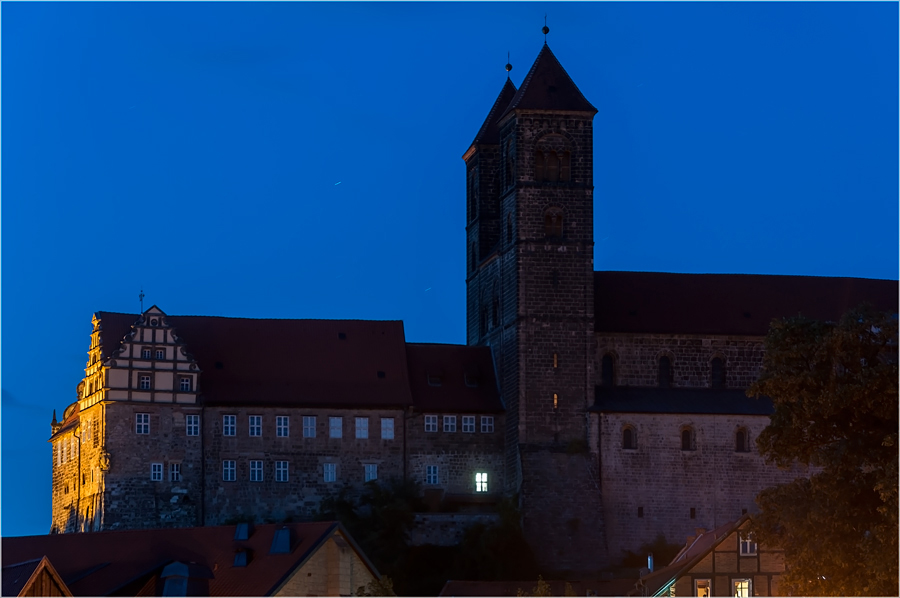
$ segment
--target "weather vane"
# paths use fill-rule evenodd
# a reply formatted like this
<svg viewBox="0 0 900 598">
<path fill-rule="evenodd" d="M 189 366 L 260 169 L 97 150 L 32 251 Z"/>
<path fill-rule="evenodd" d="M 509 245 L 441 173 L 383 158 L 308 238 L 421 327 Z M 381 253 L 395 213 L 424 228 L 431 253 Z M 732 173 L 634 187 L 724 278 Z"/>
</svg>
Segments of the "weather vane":
<svg viewBox="0 0 900 598">
<path fill-rule="evenodd" d="M 512 66 L 509 59 L 510 55 L 509 51 L 508 53 L 508 61 L 505 67 L 506 72 L 507 70 L 508 76 L 508 80 L 509 78 L 509 73 L 512 69 Z"/>
<path fill-rule="evenodd" d="M 141 287 L 139 298 L 141 306 L 141 313 L 143 313 L 143 300 L 145 296 Z"/>
<path fill-rule="evenodd" d="M 546 23 L 547 19 L 547 15 L 545 13 L 545 24 L 543 28 L 542 27 L 542 31 L 545 37 L 545 45 L 547 42 L 546 37 L 550 30 Z"/>
</svg>

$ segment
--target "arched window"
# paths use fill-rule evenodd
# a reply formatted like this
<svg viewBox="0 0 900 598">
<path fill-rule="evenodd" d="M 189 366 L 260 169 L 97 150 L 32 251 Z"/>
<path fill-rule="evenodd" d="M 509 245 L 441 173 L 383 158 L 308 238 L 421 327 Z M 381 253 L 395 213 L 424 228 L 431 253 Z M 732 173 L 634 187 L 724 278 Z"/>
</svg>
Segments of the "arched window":
<svg viewBox="0 0 900 598">
<path fill-rule="evenodd" d="M 560 154 L 560 171 L 559 180 L 563 182 L 569 182 L 571 179 L 570 156 L 571 156 L 569 151 L 565 151 Z"/>
<path fill-rule="evenodd" d="M 545 236 L 558 238 L 563 236 L 563 212 L 558 208 L 550 208 L 544 212 L 544 216 Z"/>
<path fill-rule="evenodd" d="M 672 376 L 671 369 L 671 362 L 669 356 L 662 356 L 659 360 L 658 382 L 659 388 L 670 388 Z"/>
<path fill-rule="evenodd" d="M 632 450 L 637 449 L 636 442 L 636 436 L 634 428 L 630 426 L 627 426 L 623 429 L 622 442 L 623 449 Z"/>
<path fill-rule="evenodd" d="M 545 172 L 545 158 L 544 153 L 540 150 L 535 151 L 535 182 L 541 182 L 544 180 Z"/>
<path fill-rule="evenodd" d="M 614 364 L 613 355 L 607 354 L 603 356 L 601 363 L 601 385 L 610 387 L 614 385 Z"/>
<path fill-rule="evenodd" d="M 547 158 L 547 167 L 546 172 L 547 180 L 551 182 L 555 182 L 559 181 L 560 168 L 559 157 L 555 151 L 550 151 Z"/>
<path fill-rule="evenodd" d="M 691 451 L 695 450 L 694 436 L 693 429 L 688 427 L 682 429 L 681 436 L 681 451 Z"/>
<path fill-rule="evenodd" d="M 725 388 L 725 369 L 723 360 L 719 357 L 716 357 L 711 360 L 711 388 Z"/>
<path fill-rule="evenodd" d="M 749 441 L 749 436 L 745 428 L 739 428 L 735 435 L 735 452 L 750 452 Z"/>
</svg>

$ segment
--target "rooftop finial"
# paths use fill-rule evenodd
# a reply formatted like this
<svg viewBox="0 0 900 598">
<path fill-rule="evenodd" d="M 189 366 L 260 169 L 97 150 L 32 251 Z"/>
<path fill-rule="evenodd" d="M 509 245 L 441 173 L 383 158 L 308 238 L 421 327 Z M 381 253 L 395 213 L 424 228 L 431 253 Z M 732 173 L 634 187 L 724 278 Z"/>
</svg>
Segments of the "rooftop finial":
<svg viewBox="0 0 900 598">
<path fill-rule="evenodd" d="M 143 300 L 145 296 L 143 292 L 142 287 L 140 291 L 139 297 L 141 308 L 141 314 L 143 314 Z"/>
<path fill-rule="evenodd" d="M 509 73 L 512 69 L 513 68 L 510 62 L 509 57 L 509 51 L 508 53 L 508 61 L 505 67 L 506 72 L 507 70 L 508 76 L 508 80 L 509 78 Z"/>
<path fill-rule="evenodd" d="M 543 28 L 542 27 L 542 31 L 545 37 L 545 46 L 547 42 L 546 37 L 550 30 L 546 23 L 547 19 L 547 15 L 545 13 L 545 24 Z"/>
</svg>

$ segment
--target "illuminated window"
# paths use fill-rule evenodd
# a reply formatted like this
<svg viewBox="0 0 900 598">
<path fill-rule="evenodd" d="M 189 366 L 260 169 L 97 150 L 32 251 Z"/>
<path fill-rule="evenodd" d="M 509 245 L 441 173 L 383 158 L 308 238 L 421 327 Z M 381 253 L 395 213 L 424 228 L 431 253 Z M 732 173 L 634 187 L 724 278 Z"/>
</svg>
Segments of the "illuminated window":
<svg viewBox="0 0 900 598">
<path fill-rule="evenodd" d="M 303 438 L 316 438 L 316 416 L 303 416 Z"/>
<path fill-rule="evenodd" d="M 289 477 L 288 474 L 288 461 L 276 461 L 275 466 L 275 482 L 288 482 Z"/>
<path fill-rule="evenodd" d="M 148 346 L 147 348 L 143 348 L 141 352 L 141 357 L 144 359 L 151 359 L 152 351 Z"/>
<path fill-rule="evenodd" d="M 695 589 L 694 596 L 708 598 L 712 595 L 711 592 L 711 579 L 695 579 Z"/>
<path fill-rule="evenodd" d="M 741 556 L 755 556 L 757 553 L 757 544 L 754 535 L 750 533 L 740 533 L 740 552 Z"/>
<path fill-rule="evenodd" d="M 248 425 L 249 432 L 249 436 L 254 437 L 260 437 L 262 425 L 261 424 L 262 417 L 259 415 L 249 415 L 249 427 Z"/>
<path fill-rule="evenodd" d="M 745 598 L 749 598 L 752 596 L 751 589 L 751 579 L 733 579 L 733 587 L 734 591 L 732 595 L 736 597 Z"/>
<path fill-rule="evenodd" d="M 436 485 L 439 483 L 438 466 L 436 465 L 426 465 L 426 479 L 425 483 L 429 485 Z"/>
<path fill-rule="evenodd" d="M 356 417 L 355 420 L 355 435 L 357 439 L 368 439 L 368 417 Z"/>
<path fill-rule="evenodd" d="M 558 368 L 558 355 L 557 353 L 553 353 L 553 368 Z"/>
<path fill-rule="evenodd" d="M 151 463 L 151 481 L 162 481 L 163 477 L 163 463 Z"/>
<path fill-rule="evenodd" d="M 475 433 L 475 416 L 462 416 L 462 431 L 465 433 Z"/>
<path fill-rule="evenodd" d="M 494 429 L 494 416 L 481 416 L 481 433 L 493 433 Z"/>
<path fill-rule="evenodd" d="M 186 415 L 186 432 L 187 436 L 199 436 L 199 415 Z"/>
<path fill-rule="evenodd" d="M 381 438 L 383 439 L 390 440 L 394 439 L 394 418 L 381 418 Z"/>
<path fill-rule="evenodd" d="M 139 388 L 142 390 L 149 390 L 151 387 L 151 376 L 148 374 L 142 374 L 139 378 Z"/>
<path fill-rule="evenodd" d="M 223 415 L 223 436 L 236 436 L 236 415 Z"/>
<path fill-rule="evenodd" d="M 263 482 L 263 461 L 259 460 L 250 460 L 250 482 Z"/>
<path fill-rule="evenodd" d="M 192 385 L 192 379 L 189 377 L 181 377 L 180 382 L 180 391 L 187 392 L 191 391 Z"/>
<path fill-rule="evenodd" d="M 170 463 L 170 481 L 174 482 L 178 482 L 182 481 L 181 468 L 181 463 Z"/>
<path fill-rule="evenodd" d="M 289 416 L 276 416 L 276 437 L 289 437 Z"/>
<path fill-rule="evenodd" d="M 223 460 L 223 481 L 236 481 L 236 466 L 234 460 Z"/>
<path fill-rule="evenodd" d="M 443 432 L 456 432 L 456 416 L 448 416 L 446 414 L 443 418 Z"/>
<path fill-rule="evenodd" d="M 332 463 L 323 463 L 323 480 L 327 483 L 336 481 L 336 464 Z"/>
<path fill-rule="evenodd" d="M 377 464 L 364 464 L 364 481 L 367 482 L 372 481 L 377 479 Z"/>
<path fill-rule="evenodd" d="M 634 428 L 630 426 L 626 426 L 623 430 L 622 443 L 623 449 L 632 450 L 637 449 L 636 442 L 636 436 Z"/>
<path fill-rule="evenodd" d="M 484 472 L 476 473 L 476 492 L 488 492 L 488 474 Z"/>
<path fill-rule="evenodd" d="M 554 410 L 558 409 L 558 394 L 556 393 L 554 393 L 552 399 L 553 397 L 553 408 Z"/>
<path fill-rule="evenodd" d="M 157 349 L 155 352 L 156 359 L 161 360 L 165 359 L 165 350 L 163 349 Z"/>
<path fill-rule="evenodd" d="M 150 425 L 149 420 L 149 414 L 145 413 L 136 413 L 136 434 L 149 434 Z"/>
<path fill-rule="evenodd" d="M 329 438 L 342 438 L 342 417 L 329 417 Z"/>
<path fill-rule="evenodd" d="M 437 415 L 425 415 L 424 418 L 425 432 L 437 432 Z"/>
</svg>

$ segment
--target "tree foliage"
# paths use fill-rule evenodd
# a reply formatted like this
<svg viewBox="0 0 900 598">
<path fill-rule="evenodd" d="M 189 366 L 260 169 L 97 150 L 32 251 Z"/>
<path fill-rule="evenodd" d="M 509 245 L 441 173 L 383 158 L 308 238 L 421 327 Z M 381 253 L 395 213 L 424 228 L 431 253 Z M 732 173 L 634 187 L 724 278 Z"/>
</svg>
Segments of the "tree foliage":
<svg viewBox="0 0 900 598">
<path fill-rule="evenodd" d="M 747 394 L 771 396 L 775 408 L 770 424 L 756 441 L 766 459 L 783 467 L 795 462 L 813 466 L 814 476 L 764 490 L 756 499 L 762 511 L 752 522 L 759 542 L 784 548 L 788 570 L 782 580 L 782 591 L 798 595 L 898 595 L 898 400 L 897 319 L 863 306 L 846 314 L 837 324 L 797 318 L 774 322 L 767 337 L 763 373 Z"/>
</svg>

